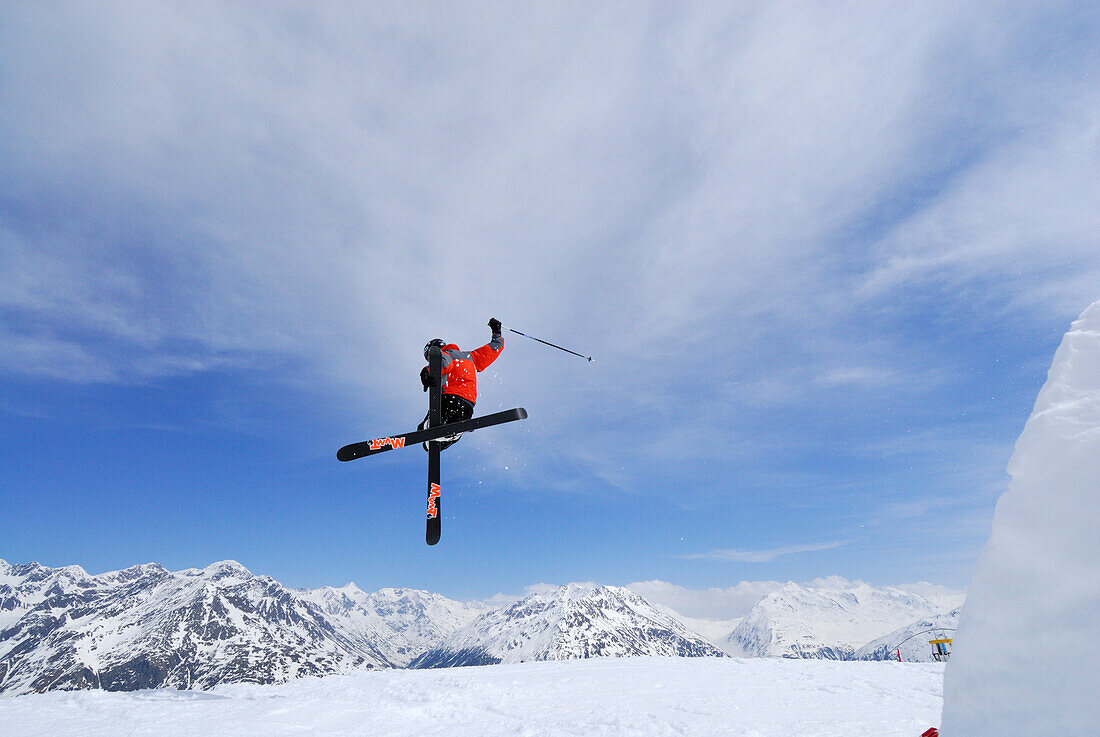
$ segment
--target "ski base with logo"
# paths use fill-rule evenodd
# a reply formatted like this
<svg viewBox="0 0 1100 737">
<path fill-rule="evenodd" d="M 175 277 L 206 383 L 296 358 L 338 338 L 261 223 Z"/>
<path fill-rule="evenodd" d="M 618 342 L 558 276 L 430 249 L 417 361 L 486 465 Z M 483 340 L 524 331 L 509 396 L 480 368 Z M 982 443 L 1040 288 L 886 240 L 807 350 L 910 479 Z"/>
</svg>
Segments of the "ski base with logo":
<svg viewBox="0 0 1100 737">
<path fill-rule="evenodd" d="M 438 543 L 441 535 L 441 481 L 440 458 L 442 446 L 438 439 L 427 443 L 428 457 L 428 482 L 426 540 L 427 545 L 434 545 Z M 440 347 L 434 344 L 429 351 L 429 373 L 432 380 L 429 391 L 428 429 L 441 429 L 442 423 L 441 401 L 442 397 L 442 357 Z"/>
<path fill-rule="evenodd" d="M 383 437 L 346 445 L 338 450 L 337 459 L 345 462 L 395 449 L 413 446 L 455 434 L 469 432 L 479 429 L 524 419 L 528 416 L 525 408 L 519 407 L 450 424 L 413 431 L 399 435 Z"/>
</svg>

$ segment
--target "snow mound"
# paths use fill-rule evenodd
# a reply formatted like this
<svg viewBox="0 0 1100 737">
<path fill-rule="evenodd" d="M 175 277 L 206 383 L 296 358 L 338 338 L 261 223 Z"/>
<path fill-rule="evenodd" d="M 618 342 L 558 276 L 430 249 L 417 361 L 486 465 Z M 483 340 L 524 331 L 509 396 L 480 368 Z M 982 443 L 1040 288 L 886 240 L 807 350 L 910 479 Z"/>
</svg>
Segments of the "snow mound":
<svg viewBox="0 0 1100 737">
<path fill-rule="evenodd" d="M 1021 734 L 1094 735 L 1100 720 L 1100 672 L 1094 656 L 1100 645 L 1100 447 L 1100 305 L 1099 301 L 1088 308 L 1065 335 L 1009 463 L 1010 486 L 997 503 L 991 535 L 981 555 L 961 616 L 953 655 L 945 674 L 944 735 L 977 737 Z"/>
</svg>

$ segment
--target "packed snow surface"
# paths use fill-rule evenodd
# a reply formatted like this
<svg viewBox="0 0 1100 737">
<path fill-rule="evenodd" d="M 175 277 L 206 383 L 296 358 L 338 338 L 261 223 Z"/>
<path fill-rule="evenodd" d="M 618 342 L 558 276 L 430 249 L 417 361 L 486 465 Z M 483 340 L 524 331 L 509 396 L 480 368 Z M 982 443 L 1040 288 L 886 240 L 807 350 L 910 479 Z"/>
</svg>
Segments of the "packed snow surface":
<svg viewBox="0 0 1100 737">
<path fill-rule="evenodd" d="M 942 670 L 941 665 L 770 659 L 668 658 L 644 657 L 541 662 L 451 669 L 369 671 L 269 685 L 239 684 L 220 686 L 209 692 L 162 690 L 115 693 L 99 691 L 57 692 L 0 698 L 0 737 L 44 737 L 48 735 L 184 737 L 317 735 L 358 735 L 475 737 L 559 735 L 659 737 L 663 735 L 773 737 L 874 735 L 878 737 L 916 737 L 940 719 Z"/>
<path fill-rule="evenodd" d="M 989 540 L 984 548 L 962 611 L 953 655 L 945 675 L 944 734 L 972 737 L 1018 735 L 1096 735 L 1100 721 L 1100 669 L 1095 662 L 1100 645 L 1100 392 L 1100 305 L 1099 301 L 1087 309 L 1064 337 L 1009 463 L 1010 487 L 997 503 Z"/>
</svg>

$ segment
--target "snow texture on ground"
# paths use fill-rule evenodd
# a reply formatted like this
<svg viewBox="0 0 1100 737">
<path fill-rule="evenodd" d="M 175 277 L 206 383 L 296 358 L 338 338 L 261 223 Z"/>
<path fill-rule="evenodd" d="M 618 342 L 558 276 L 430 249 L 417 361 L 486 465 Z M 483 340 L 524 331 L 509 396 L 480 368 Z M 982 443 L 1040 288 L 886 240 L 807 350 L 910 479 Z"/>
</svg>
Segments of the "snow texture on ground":
<svg viewBox="0 0 1100 737">
<path fill-rule="evenodd" d="M 1087 309 L 1065 335 L 1010 461 L 1011 485 L 997 503 L 990 539 L 984 548 L 962 611 L 953 655 L 946 672 L 943 735 L 972 737 L 1046 734 L 1063 736 L 1100 734 L 1100 669 L 1095 662 L 1100 640 L 1100 356 L 1100 305 L 1099 301 Z"/>
<path fill-rule="evenodd" d="M 114 693 L 99 691 L 61 692 L 0 698 L 0 737 L 36 737 L 74 735 L 86 737 L 281 736 L 315 734 L 337 737 L 356 735 L 416 736 L 439 733 L 452 737 L 510 735 L 559 735 L 660 737 L 666 735 L 741 737 L 822 737 L 862 735 L 916 737 L 940 720 L 942 665 L 772 659 L 646 658 L 545 662 L 421 671 L 399 670 L 363 672 L 268 686 L 236 684 L 205 692 L 163 690 Z"/>
</svg>

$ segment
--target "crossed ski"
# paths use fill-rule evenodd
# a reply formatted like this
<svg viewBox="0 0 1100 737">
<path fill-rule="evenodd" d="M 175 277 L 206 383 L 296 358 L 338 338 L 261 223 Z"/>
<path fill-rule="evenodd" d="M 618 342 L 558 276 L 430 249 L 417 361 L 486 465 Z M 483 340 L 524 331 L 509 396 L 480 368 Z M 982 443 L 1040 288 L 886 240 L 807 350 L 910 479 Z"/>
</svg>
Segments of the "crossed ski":
<svg viewBox="0 0 1100 737">
<path fill-rule="evenodd" d="M 430 545 L 438 544 L 441 534 L 441 494 L 440 467 L 441 439 L 456 434 L 526 418 L 528 414 L 524 408 L 516 408 L 459 422 L 444 425 L 441 418 L 442 380 L 442 357 L 439 346 L 432 346 L 429 351 L 429 373 L 433 380 L 429 393 L 428 428 L 394 436 L 387 436 L 345 446 L 336 453 L 339 461 L 348 461 L 398 448 L 428 442 L 428 485 L 426 542 Z"/>
<path fill-rule="evenodd" d="M 464 421 L 417 430 L 402 434 L 372 439 L 347 445 L 339 449 L 336 457 L 341 461 L 349 461 L 395 449 L 440 439 L 451 435 L 469 432 L 479 429 L 527 418 L 527 411 L 523 408 L 515 408 Z"/>
</svg>

